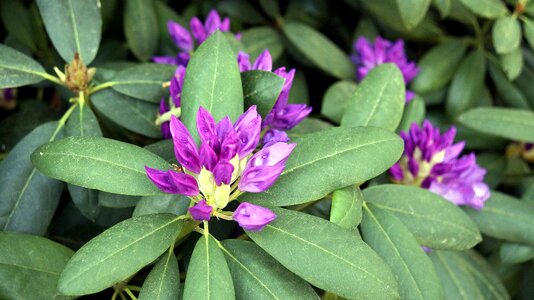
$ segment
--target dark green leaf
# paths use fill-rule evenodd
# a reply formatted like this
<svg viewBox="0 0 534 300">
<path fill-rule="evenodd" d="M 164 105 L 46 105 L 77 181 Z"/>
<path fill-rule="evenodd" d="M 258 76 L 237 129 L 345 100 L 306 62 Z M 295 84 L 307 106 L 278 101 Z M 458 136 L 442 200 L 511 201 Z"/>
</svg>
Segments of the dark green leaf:
<svg viewBox="0 0 534 300">
<path fill-rule="evenodd" d="M 517 78 L 521 73 L 524 63 L 522 49 L 518 47 L 510 52 L 500 56 L 500 63 L 508 79 L 513 80 Z"/>
<path fill-rule="evenodd" d="M 534 247 L 526 245 L 514 243 L 503 243 L 500 248 L 499 255 L 500 253 L 500 258 L 503 263 L 514 264 L 522 263 L 530 260 L 534 258 Z"/>
<path fill-rule="evenodd" d="M 335 224 L 339 225 L 339 226 L 348 230 L 355 230 L 360 223 L 362 218 L 362 213 L 363 195 L 360 189 L 354 186 L 350 186 L 345 188 L 334 191 L 332 195 L 332 201 L 330 213 L 330 221 Z"/>
<path fill-rule="evenodd" d="M 48 176 L 81 186 L 113 193 L 129 195 L 154 195 L 163 193 L 147 178 L 144 166 L 163 170 L 169 168 L 169 164 L 161 158 L 144 149 L 137 146 L 105 138 L 91 137 L 70 137 L 41 146 L 34 151 L 31 157 L 33 164 L 42 172 Z"/>
<path fill-rule="evenodd" d="M 113 78 L 111 83 L 113 89 L 128 96 L 155 103 L 159 103 L 162 97 L 168 95 L 168 89 L 163 87 L 163 83 L 171 80 L 176 69 L 176 66 L 161 64 L 144 63 L 146 64 L 137 65 L 123 70 L 117 73 Z"/>
<path fill-rule="evenodd" d="M 171 248 L 163 255 L 162 255 L 145 280 L 140 293 L 138 299 L 143 300 L 174 300 L 179 298 L 180 290 L 180 274 L 177 260 Z"/>
<path fill-rule="evenodd" d="M 186 214 L 189 207 L 190 200 L 185 196 L 177 194 L 167 194 L 159 196 L 143 196 L 137 204 L 133 214 L 135 216 L 137 216 L 158 213 L 171 213 L 177 215 L 182 215 Z"/>
<path fill-rule="evenodd" d="M 321 198 L 333 191 L 353 184 L 362 183 L 382 173 L 398 160 L 403 150 L 402 142 L 398 136 L 381 128 L 367 127 L 357 128 L 334 128 L 300 136 L 293 140 L 297 145 L 288 160 L 285 169 L 275 184 L 264 193 L 246 193 L 238 200 L 279 206 L 283 206 L 303 203 Z"/>
<path fill-rule="evenodd" d="M 341 121 L 344 112 L 348 104 L 350 103 L 351 97 L 354 93 L 357 87 L 355 83 L 351 81 L 339 81 L 329 87 L 324 95 L 321 109 L 321 113 L 326 117 L 332 121 L 339 124 Z"/>
<path fill-rule="evenodd" d="M 67 264 L 59 279 L 58 288 L 60 292 L 66 295 L 84 295 L 98 292 L 128 278 L 162 254 L 174 241 L 180 233 L 183 223 L 177 216 L 170 214 L 152 214 L 126 220 L 110 228 L 90 241 L 77 251 Z"/>
<path fill-rule="evenodd" d="M 499 18 L 493 25 L 492 34 L 493 43 L 495 50 L 498 54 L 505 54 L 510 52 L 518 48 L 520 44 L 521 40 L 521 29 L 520 24 L 515 15 L 513 16 L 507 16 Z"/>
<path fill-rule="evenodd" d="M 402 119 L 398 127 L 398 131 L 405 131 L 409 130 L 409 127 L 414 123 L 421 124 L 425 118 L 426 114 L 425 102 L 422 98 L 416 95 L 410 102 L 406 104 Z"/>
<path fill-rule="evenodd" d="M 0 88 L 4 88 L 15 87 L 37 83 L 44 79 L 47 75 L 41 65 L 37 62 L 24 54 L 4 45 L 0 44 Z"/>
<path fill-rule="evenodd" d="M 421 245 L 437 249 L 449 249 L 460 250 L 469 249 L 481 241 L 481 236 L 477 227 L 463 211 L 455 205 L 436 194 L 424 189 L 410 186 L 386 184 L 368 188 L 363 191 L 365 200 L 373 204 L 377 207 L 386 210 L 396 216 L 412 233 Z"/>
<path fill-rule="evenodd" d="M 99 214 L 101 209 L 98 203 L 98 197 L 99 191 L 85 188 L 72 184 L 68 184 L 67 186 L 73 202 L 80 212 L 87 218 L 93 222 Z"/>
<path fill-rule="evenodd" d="M 496 272 L 482 257 L 472 250 L 456 253 L 459 259 L 459 263 L 471 274 L 483 295 L 483 299 L 493 299 L 497 300 L 506 299 L 511 299 L 507 291 Z"/>
<path fill-rule="evenodd" d="M 529 108 L 529 104 L 525 97 L 522 93 L 505 75 L 498 65 L 491 63 L 489 65 L 489 72 L 500 96 L 505 102 L 507 104 L 513 107 L 520 108 Z"/>
<path fill-rule="evenodd" d="M 403 22 L 404 26 L 409 30 L 417 26 L 422 20 L 425 16 L 428 10 L 431 0 L 408 0 L 410 1 L 402 0 L 397 0 L 397 6 L 399 10 L 399 13 Z"/>
<path fill-rule="evenodd" d="M 458 0 L 472 12 L 482 17 L 493 19 L 505 15 L 508 11 L 506 7 L 502 1 L 498 0 Z"/>
<path fill-rule="evenodd" d="M 284 84 L 284 79 L 281 77 L 271 72 L 255 70 L 241 73 L 241 77 L 243 88 L 245 107 L 249 107 L 253 105 L 257 105 L 257 111 L 263 118 L 271 111 L 281 91 Z"/>
<path fill-rule="evenodd" d="M 506 167 L 506 158 L 500 154 L 486 153 L 477 154 L 476 160 L 479 165 L 486 170 L 486 174 L 484 177 L 484 182 L 491 188 L 497 187 L 503 178 Z"/>
<path fill-rule="evenodd" d="M 149 60 L 156 50 L 158 39 L 158 28 L 157 17 L 154 5 L 153 0 L 129 0 L 125 2 L 124 15 L 124 33 L 128 44 L 131 50 L 138 60 L 145 61 Z"/>
<path fill-rule="evenodd" d="M 174 144 L 172 139 L 167 139 L 145 146 L 144 148 L 163 158 L 167 161 L 173 163 L 177 163 L 176 158 L 174 152 Z"/>
<path fill-rule="evenodd" d="M 92 62 L 96 55 L 100 43 L 102 27 L 102 22 L 100 8 L 100 2 L 97 0 L 77 0 L 55 1 L 37 0 L 40 12 L 48 34 L 56 49 L 64 60 L 69 64 L 74 58 L 76 53 L 78 53 L 83 62 L 88 65 Z"/>
<path fill-rule="evenodd" d="M 327 122 L 323 121 L 319 119 L 308 117 L 303 120 L 296 126 L 294 128 L 287 132 L 290 139 L 294 139 L 303 135 L 320 131 L 332 128 L 334 126 Z"/>
<path fill-rule="evenodd" d="M 266 49 L 268 49 L 272 57 L 273 61 L 276 61 L 284 51 L 284 48 L 280 34 L 275 30 L 270 27 L 255 27 L 244 31 L 243 30 L 241 40 L 245 48 L 245 52 L 247 52 L 250 56 L 250 60 L 253 61 Z"/>
<path fill-rule="evenodd" d="M 451 0 L 433 0 L 432 3 L 439 12 L 442 19 L 447 17 L 449 15 L 451 8 Z"/>
<path fill-rule="evenodd" d="M 98 197 L 98 204 L 103 207 L 120 208 L 131 207 L 136 206 L 139 201 L 141 197 L 137 196 L 133 196 L 118 194 L 109 193 L 100 191 Z"/>
<path fill-rule="evenodd" d="M 524 23 L 523 29 L 524 31 L 524 35 L 531 49 L 534 49 L 534 22 L 528 18 L 526 17 L 525 17 L 521 19 Z"/>
<path fill-rule="evenodd" d="M 33 51 L 36 50 L 36 45 L 33 36 L 29 11 L 25 6 L 21 0 L 2 0 L 0 3 L 0 14 L 6 31 L 19 42 Z"/>
<path fill-rule="evenodd" d="M 277 215 L 277 219 L 268 225 L 261 231 L 256 232 L 246 231 L 252 240 L 292 272 L 319 288 L 330 291 L 345 298 L 372 299 L 385 298 L 398 298 L 397 283 L 391 271 L 378 255 L 373 251 L 356 235 L 326 220 L 301 213 L 279 208 L 272 209 Z"/>
</svg>

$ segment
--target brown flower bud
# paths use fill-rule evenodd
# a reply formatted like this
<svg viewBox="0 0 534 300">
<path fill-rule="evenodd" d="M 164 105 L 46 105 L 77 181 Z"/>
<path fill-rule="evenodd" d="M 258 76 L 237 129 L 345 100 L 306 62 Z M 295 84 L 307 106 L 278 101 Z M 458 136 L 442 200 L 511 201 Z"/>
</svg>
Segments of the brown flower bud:
<svg viewBox="0 0 534 300">
<path fill-rule="evenodd" d="M 71 63 L 65 66 L 65 82 L 68 88 L 76 92 L 82 91 L 86 90 L 96 71 L 96 68 L 87 68 L 87 67 L 77 53 L 75 53 L 75 56 Z"/>
</svg>

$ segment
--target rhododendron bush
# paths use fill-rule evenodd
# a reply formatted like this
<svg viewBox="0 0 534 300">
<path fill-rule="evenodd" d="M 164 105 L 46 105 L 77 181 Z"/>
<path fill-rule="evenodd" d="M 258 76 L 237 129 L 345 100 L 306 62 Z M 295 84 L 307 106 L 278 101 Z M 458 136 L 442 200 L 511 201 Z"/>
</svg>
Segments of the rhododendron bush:
<svg viewBox="0 0 534 300">
<path fill-rule="evenodd" d="M 337 1 L 315 0 L 220 0 L 177 1 L 155 0 L 0 0 L 0 205 L 0 299 L 310 299 L 534 299 L 534 255 L 534 2 L 527 0 L 353 0 Z"/>
</svg>

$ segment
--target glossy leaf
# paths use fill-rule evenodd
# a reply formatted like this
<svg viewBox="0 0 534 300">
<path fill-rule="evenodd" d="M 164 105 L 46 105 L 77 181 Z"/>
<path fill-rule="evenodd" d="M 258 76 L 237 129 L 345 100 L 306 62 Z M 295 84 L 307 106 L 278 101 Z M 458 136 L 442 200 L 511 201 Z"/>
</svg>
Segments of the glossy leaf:
<svg viewBox="0 0 534 300">
<path fill-rule="evenodd" d="M 350 79 L 354 78 L 355 74 L 354 66 L 345 53 L 336 45 L 319 32 L 305 24 L 293 21 L 291 22 L 286 22 L 283 27 L 283 32 L 288 39 L 299 51 L 303 53 L 305 57 L 326 73 L 340 79 Z"/>
<path fill-rule="evenodd" d="M 293 141 L 297 145 L 291 154 L 281 175 L 272 187 L 263 193 L 245 193 L 238 200 L 270 205 L 283 206 L 303 203 L 321 198 L 333 191 L 350 185 L 362 183 L 382 173 L 397 161 L 403 150 L 403 144 L 398 136 L 383 129 L 371 127 L 361 128 L 333 128 L 297 137 Z"/>
<path fill-rule="evenodd" d="M 421 124 L 425 118 L 426 114 L 426 109 L 424 100 L 420 97 L 416 95 L 410 102 L 406 104 L 402 119 L 398 127 L 398 131 L 405 131 L 409 130 L 409 127 L 414 123 Z"/>
<path fill-rule="evenodd" d="M 341 126 L 347 127 L 368 126 L 381 127 L 392 131 L 396 129 L 402 117 L 403 111 L 405 104 L 405 84 L 401 73 L 397 67 L 393 64 L 383 64 L 374 68 L 363 80 L 357 87 L 343 115 L 341 122 Z"/>
<path fill-rule="evenodd" d="M 481 241 L 481 236 L 477 227 L 463 211 L 452 203 L 437 195 L 427 190 L 415 187 L 409 186 L 386 184 L 368 188 L 363 191 L 364 199 L 379 208 L 387 211 L 397 217 L 410 231 L 421 245 L 436 249 L 447 249 L 460 250 L 469 249 Z"/>
<path fill-rule="evenodd" d="M 270 27 L 254 27 L 249 29 L 242 32 L 241 40 L 245 48 L 245 52 L 249 54 L 251 61 L 255 60 L 265 49 L 268 49 L 274 62 L 280 57 L 284 50 L 284 48 L 280 34 L 277 31 Z"/>
<path fill-rule="evenodd" d="M 5 30 L 19 42 L 33 51 L 36 50 L 36 43 L 33 39 L 33 34 L 31 24 L 31 17 L 29 11 L 24 5 L 23 1 L 15 0 L 4 0 L 0 2 L 0 13 Z"/>
<path fill-rule="evenodd" d="M 102 132 L 99 126 L 98 121 L 95 116 L 90 107 L 87 104 L 82 106 L 78 105 L 74 110 L 65 125 L 65 136 L 102 136 Z"/>
<path fill-rule="evenodd" d="M 74 254 L 59 277 L 58 290 L 65 295 L 84 295 L 98 292 L 128 278 L 161 255 L 174 241 L 180 233 L 183 222 L 177 216 L 169 214 L 155 214 L 142 216 L 126 220 L 110 228 L 87 243 Z"/>
<path fill-rule="evenodd" d="M 124 14 L 124 33 L 128 44 L 131 50 L 138 60 L 145 61 L 149 60 L 156 50 L 158 39 L 158 23 L 153 0 L 130 0 L 125 3 Z"/>
<path fill-rule="evenodd" d="M 92 137 L 69 137 L 56 142 L 50 143 L 37 148 L 31 156 L 32 162 L 36 167 L 47 176 L 65 181 L 72 184 L 113 193 L 129 195 L 151 195 L 162 194 L 147 177 L 145 171 L 145 166 L 163 170 L 169 168 L 169 164 L 161 158 L 144 149 L 134 145 L 104 138 Z"/>
<path fill-rule="evenodd" d="M 271 111 L 282 89 L 284 82 L 283 78 L 271 72 L 253 70 L 255 71 L 250 71 L 241 73 L 241 78 L 243 86 L 243 90 L 245 107 L 249 107 L 253 105 L 257 105 L 257 111 L 263 118 Z"/>
<path fill-rule="evenodd" d="M 472 12 L 482 17 L 493 19 L 502 16 L 506 14 L 508 10 L 504 4 L 501 0 L 458 0 Z"/>
<path fill-rule="evenodd" d="M 330 213 L 330 221 L 335 224 L 339 225 L 339 226 L 348 230 L 355 230 L 360 223 L 362 218 L 362 213 L 363 195 L 360 189 L 354 186 L 350 186 L 345 188 L 337 190 L 332 193 L 332 201 Z"/>
<path fill-rule="evenodd" d="M 189 207 L 190 199 L 185 196 L 177 194 L 167 194 L 159 196 L 146 196 L 142 197 L 137 204 L 133 214 L 133 216 L 137 216 L 158 213 L 171 213 L 177 215 L 182 215 L 186 214 Z"/>
<path fill-rule="evenodd" d="M 321 109 L 321 113 L 330 120 L 336 123 L 341 123 L 342 116 L 355 91 L 357 86 L 354 82 L 346 80 L 348 81 L 339 81 L 332 85 L 327 89 L 325 94 L 323 98 Z"/>
<path fill-rule="evenodd" d="M 315 286 L 346 298 L 365 298 L 369 299 L 386 298 L 398 298 L 397 283 L 389 268 L 376 253 L 369 248 L 358 236 L 337 226 L 323 219 L 301 213 L 280 208 L 272 209 L 277 215 L 277 219 L 258 232 L 246 231 L 250 238 L 288 269 Z"/>
<path fill-rule="evenodd" d="M 521 27 L 518 20 L 516 16 L 506 16 L 500 18 L 494 23 L 492 31 L 493 46 L 495 47 L 495 51 L 499 54 L 505 54 L 510 52 L 518 48 L 520 44 L 521 40 Z"/>
<path fill-rule="evenodd" d="M 101 37 L 102 23 L 99 0 L 75 0 L 57 1 L 37 0 L 40 12 L 49 37 L 57 50 L 66 63 L 70 63 L 74 58 L 76 53 L 78 53 L 83 62 L 87 65 L 91 63 L 95 57 L 99 47 Z"/>
<path fill-rule="evenodd" d="M 145 280 L 140 293 L 138 299 L 143 300 L 173 300 L 179 298 L 180 290 L 180 274 L 176 257 L 171 249 L 162 255 Z"/>
<path fill-rule="evenodd" d="M 429 8 L 431 0 L 408 0 L 410 1 L 402 0 L 397 0 L 397 6 L 399 10 L 399 13 L 403 22 L 404 26 L 409 30 L 413 28 L 419 24 L 425 16 Z"/>
<path fill-rule="evenodd" d="M 18 51 L 4 45 L 0 44 L 0 88 L 17 87 L 37 83 L 44 79 L 47 74 L 41 65 L 33 59 Z"/>
<path fill-rule="evenodd" d="M 110 83 L 113 89 L 121 93 L 129 96 L 135 98 L 155 103 L 159 103 L 162 97 L 168 95 L 168 88 L 163 87 L 163 83 L 170 81 L 177 67 L 172 65 L 147 63 L 138 65 L 122 70 L 115 75 Z"/>
</svg>

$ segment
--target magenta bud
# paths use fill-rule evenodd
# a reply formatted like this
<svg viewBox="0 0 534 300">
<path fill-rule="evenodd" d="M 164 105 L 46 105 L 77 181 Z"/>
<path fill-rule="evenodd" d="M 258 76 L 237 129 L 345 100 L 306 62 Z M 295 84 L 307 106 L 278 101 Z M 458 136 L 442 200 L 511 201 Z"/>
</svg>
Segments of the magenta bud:
<svg viewBox="0 0 534 300">
<path fill-rule="evenodd" d="M 168 31 L 172 39 L 177 46 L 179 48 L 187 52 L 193 50 L 193 41 L 191 35 L 187 29 L 183 27 L 179 24 L 173 21 L 168 21 L 167 25 Z"/>
<path fill-rule="evenodd" d="M 260 206 L 254 205 L 246 202 L 242 202 L 237 208 L 233 214 L 233 219 L 244 229 L 250 231 L 261 231 L 265 226 L 271 222 L 276 219 L 276 214 L 269 209 Z"/>
<path fill-rule="evenodd" d="M 193 206 L 192 207 L 188 209 L 192 217 L 195 221 L 209 221 L 212 213 L 213 209 L 205 200 L 201 200 Z"/>
</svg>

